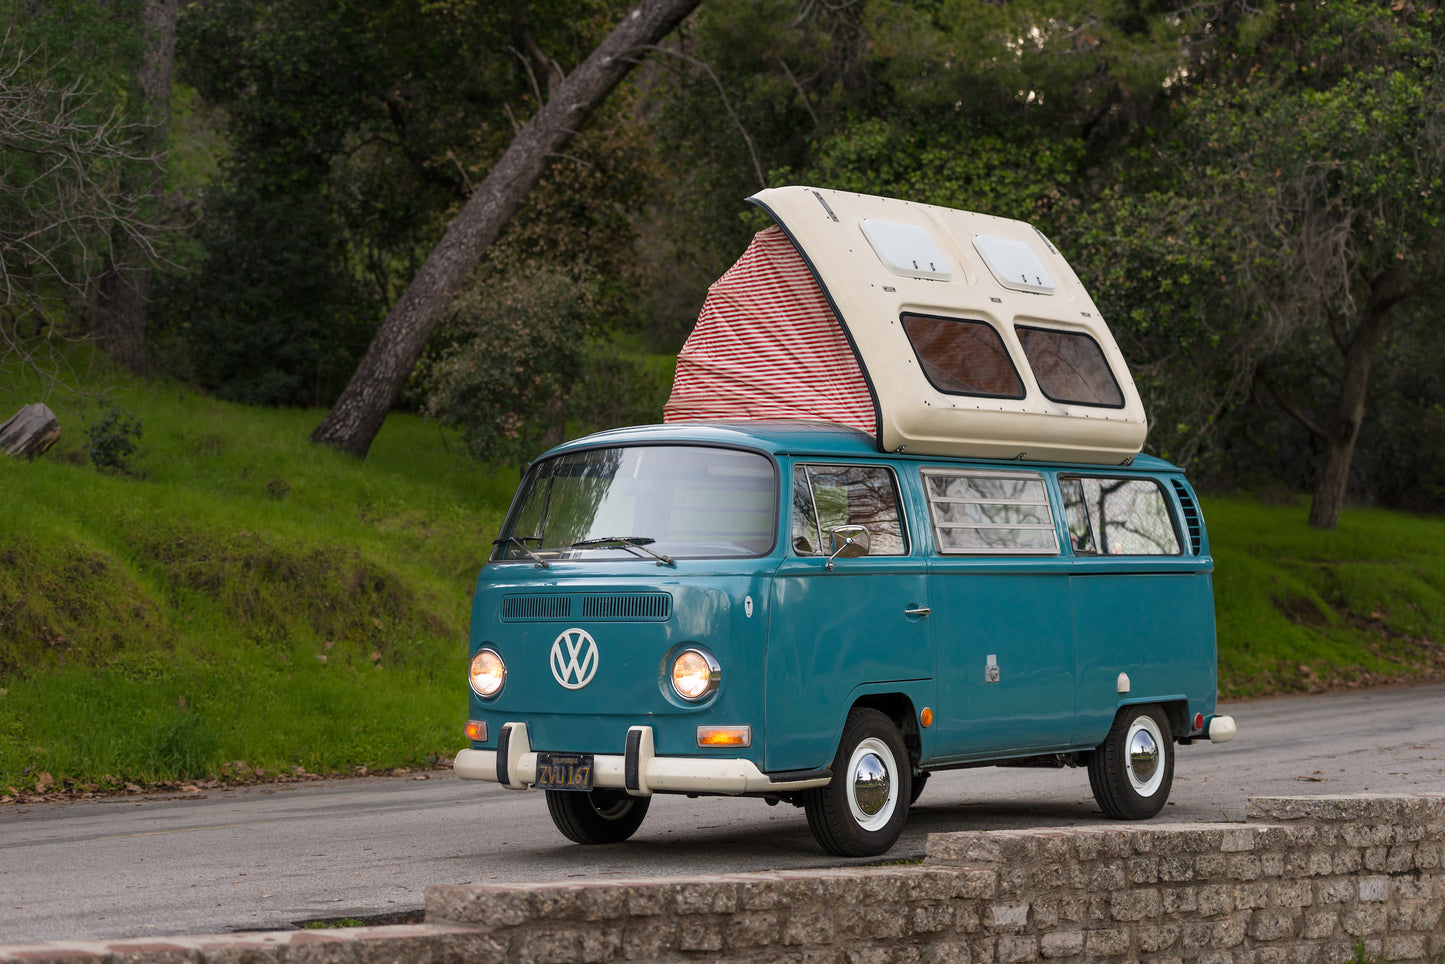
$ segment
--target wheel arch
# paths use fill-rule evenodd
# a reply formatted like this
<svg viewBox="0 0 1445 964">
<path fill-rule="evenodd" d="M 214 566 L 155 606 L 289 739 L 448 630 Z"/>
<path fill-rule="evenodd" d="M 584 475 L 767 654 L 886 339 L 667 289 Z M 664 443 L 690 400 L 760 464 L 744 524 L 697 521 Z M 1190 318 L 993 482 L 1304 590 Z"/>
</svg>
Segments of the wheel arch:
<svg viewBox="0 0 1445 964">
<path fill-rule="evenodd" d="M 844 718 L 855 708 L 862 707 L 875 709 L 887 716 L 898 729 L 910 756 L 910 761 L 916 769 L 922 755 L 922 737 L 918 719 L 917 705 L 912 697 L 901 691 L 861 694 L 850 704 Z"/>
<path fill-rule="evenodd" d="M 1172 738 L 1176 741 L 1189 736 L 1192 730 L 1189 711 L 1189 704 L 1187 698 L 1181 697 L 1162 701 L 1159 704 L 1164 711 L 1169 722 Z"/>
<path fill-rule="evenodd" d="M 1190 736 L 1192 730 L 1188 699 L 1184 696 L 1170 696 L 1159 698 L 1136 698 L 1122 701 L 1116 706 L 1115 718 L 1128 707 L 1156 705 L 1162 709 L 1169 724 L 1171 739 L 1176 742 Z"/>
</svg>

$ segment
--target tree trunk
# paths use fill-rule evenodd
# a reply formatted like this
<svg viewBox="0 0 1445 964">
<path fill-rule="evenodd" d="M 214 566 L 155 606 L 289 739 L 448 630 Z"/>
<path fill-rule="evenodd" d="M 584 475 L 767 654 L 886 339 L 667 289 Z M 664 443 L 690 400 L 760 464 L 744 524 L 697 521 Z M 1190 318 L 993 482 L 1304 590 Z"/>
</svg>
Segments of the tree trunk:
<svg viewBox="0 0 1445 964">
<path fill-rule="evenodd" d="M 61 434 L 58 418 L 44 403 L 35 403 L 24 407 L 0 426 L 0 451 L 8 455 L 30 459 L 44 452 L 51 447 Z"/>
<path fill-rule="evenodd" d="M 1372 360 L 1392 307 L 1404 296 L 1408 272 L 1404 269 L 1393 269 L 1371 284 L 1371 295 L 1360 326 L 1346 348 L 1339 393 L 1333 418 L 1325 427 L 1323 437 L 1328 449 L 1308 518 L 1308 525 L 1321 529 L 1333 529 L 1337 527 L 1347 492 L 1351 464 L 1365 409 Z"/>
<path fill-rule="evenodd" d="M 154 159 L 139 170 L 129 168 L 122 176 L 121 191 L 142 195 L 152 211 L 163 202 L 165 163 L 165 142 L 169 125 L 175 37 L 178 0 L 145 0 L 142 17 L 145 44 L 143 62 L 136 73 L 144 117 L 143 151 Z M 146 372 L 145 337 L 151 280 L 151 255 L 122 227 L 112 231 L 111 242 L 99 284 L 96 324 L 96 339 L 111 357 L 140 375 Z"/>
<path fill-rule="evenodd" d="M 633 65 L 646 48 L 659 43 L 701 0 L 643 0 L 561 85 L 514 140 L 484 181 L 448 226 L 443 237 L 389 313 L 346 388 L 310 439 L 364 457 L 448 303 L 543 173 L 552 155 L 560 152 Z"/>
</svg>

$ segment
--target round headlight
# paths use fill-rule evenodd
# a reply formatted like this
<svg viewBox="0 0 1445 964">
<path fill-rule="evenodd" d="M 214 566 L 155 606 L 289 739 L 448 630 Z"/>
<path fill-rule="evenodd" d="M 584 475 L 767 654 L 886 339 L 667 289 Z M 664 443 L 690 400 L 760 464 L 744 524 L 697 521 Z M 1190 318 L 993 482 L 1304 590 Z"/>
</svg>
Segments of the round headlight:
<svg viewBox="0 0 1445 964">
<path fill-rule="evenodd" d="M 469 670 L 469 678 L 471 689 L 484 699 L 494 697 L 500 692 L 505 682 L 507 672 L 504 662 L 497 653 L 489 649 L 482 649 L 472 658 Z"/>
<path fill-rule="evenodd" d="M 671 680 L 673 688 L 679 697 L 690 702 L 695 702 L 709 695 L 717 688 L 720 678 L 719 664 L 712 656 L 699 649 L 687 649 L 678 654 L 671 667 Z"/>
</svg>

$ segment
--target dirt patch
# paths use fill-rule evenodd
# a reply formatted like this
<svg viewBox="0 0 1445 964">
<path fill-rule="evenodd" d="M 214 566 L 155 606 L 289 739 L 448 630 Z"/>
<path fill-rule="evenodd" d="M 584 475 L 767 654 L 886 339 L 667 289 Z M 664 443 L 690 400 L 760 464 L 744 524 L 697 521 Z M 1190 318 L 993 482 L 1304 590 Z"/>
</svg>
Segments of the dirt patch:
<svg viewBox="0 0 1445 964">
<path fill-rule="evenodd" d="M 217 603 L 258 643 L 288 638 L 303 625 L 317 638 L 331 642 L 364 642 L 370 646 L 378 645 L 378 630 L 399 624 L 430 635 L 446 635 L 453 629 L 422 606 L 414 591 L 395 573 L 349 548 L 334 546 L 296 546 L 247 531 L 228 535 L 174 529 L 135 535 L 135 549 L 177 603 L 186 592 L 201 594 Z"/>
<path fill-rule="evenodd" d="M 1293 623 L 1313 628 L 1321 628 L 1329 625 L 1330 621 L 1328 617 L 1312 599 L 1298 595 L 1290 595 L 1283 599 L 1273 598 L 1271 603 Z"/>
</svg>

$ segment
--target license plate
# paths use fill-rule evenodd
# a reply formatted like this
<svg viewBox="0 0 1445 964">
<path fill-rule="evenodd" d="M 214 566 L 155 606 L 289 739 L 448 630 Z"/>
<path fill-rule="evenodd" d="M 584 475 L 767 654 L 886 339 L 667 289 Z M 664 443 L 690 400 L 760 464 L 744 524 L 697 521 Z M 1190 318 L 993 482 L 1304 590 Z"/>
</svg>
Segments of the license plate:
<svg viewBox="0 0 1445 964">
<path fill-rule="evenodd" d="M 535 788 L 540 789 L 575 791 L 591 791 L 593 787 L 593 776 L 594 758 L 592 754 L 567 754 L 538 752 Z"/>
</svg>

